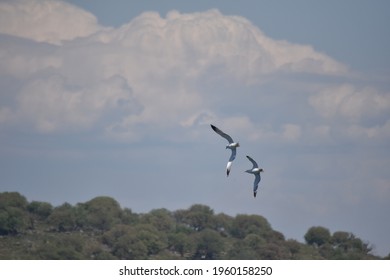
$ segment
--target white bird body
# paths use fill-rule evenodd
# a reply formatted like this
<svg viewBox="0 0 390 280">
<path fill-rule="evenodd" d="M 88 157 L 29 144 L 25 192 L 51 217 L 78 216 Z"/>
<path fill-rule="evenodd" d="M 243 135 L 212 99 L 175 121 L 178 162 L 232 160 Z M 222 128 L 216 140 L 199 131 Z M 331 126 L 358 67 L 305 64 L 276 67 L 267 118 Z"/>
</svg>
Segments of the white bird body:
<svg viewBox="0 0 390 280">
<path fill-rule="evenodd" d="M 251 171 L 247 173 L 256 174 L 262 172 L 259 170 L 263 170 L 259 168 L 254 168 L 250 170 Z"/>
<path fill-rule="evenodd" d="M 231 169 L 232 163 L 236 156 L 236 148 L 240 146 L 239 143 L 240 142 L 234 142 L 232 138 L 232 137 L 225 133 L 215 126 L 211 124 L 211 128 L 218 134 L 227 140 L 229 144 L 226 147 L 226 149 L 230 149 L 231 151 L 231 155 L 227 164 L 226 170 L 227 174 L 227 176 L 229 176 Z"/>
<path fill-rule="evenodd" d="M 234 142 L 232 143 L 231 143 L 225 147 L 231 149 L 234 148 L 239 147 L 239 143 L 237 142 L 238 143 Z"/>
<path fill-rule="evenodd" d="M 253 191 L 254 197 L 256 197 L 258 186 L 259 183 L 261 179 L 260 173 L 265 171 L 263 169 L 258 167 L 258 165 L 251 157 L 247 156 L 246 157 L 252 162 L 253 165 L 252 169 L 246 170 L 245 172 L 256 175 L 255 176 L 255 178 L 253 186 Z"/>
</svg>

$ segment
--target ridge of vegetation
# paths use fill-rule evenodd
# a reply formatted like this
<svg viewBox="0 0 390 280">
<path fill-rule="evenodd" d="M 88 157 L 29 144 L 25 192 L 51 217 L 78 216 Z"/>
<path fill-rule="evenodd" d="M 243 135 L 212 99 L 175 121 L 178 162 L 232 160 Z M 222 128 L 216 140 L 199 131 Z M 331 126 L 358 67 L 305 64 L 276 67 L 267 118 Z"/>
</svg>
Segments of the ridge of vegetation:
<svg viewBox="0 0 390 280">
<path fill-rule="evenodd" d="M 144 214 L 133 213 L 130 208 L 122 208 L 117 201 L 110 197 L 104 196 L 96 197 L 86 202 L 73 205 L 66 203 L 54 208 L 50 203 L 37 201 L 28 202 L 24 196 L 17 192 L 2 192 L 0 196 L 0 259 L 42 259 L 46 260 L 59 259 L 123 259 L 140 259 L 274 259 L 382 259 L 372 254 L 372 247 L 350 232 L 340 231 L 332 233 L 326 228 L 319 226 L 310 227 L 304 237 L 305 243 L 285 238 L 283 234 L 274 230 L 266 219 L 259 215 L 238 214 L 234 217 L 221 213 L 217 214 L 207 205 L 195 204 L 185 210 L 170 211 L 166 209 L 156 209 Z M 390 259 L 390 255 L 384 259 Z"/>
</svg>

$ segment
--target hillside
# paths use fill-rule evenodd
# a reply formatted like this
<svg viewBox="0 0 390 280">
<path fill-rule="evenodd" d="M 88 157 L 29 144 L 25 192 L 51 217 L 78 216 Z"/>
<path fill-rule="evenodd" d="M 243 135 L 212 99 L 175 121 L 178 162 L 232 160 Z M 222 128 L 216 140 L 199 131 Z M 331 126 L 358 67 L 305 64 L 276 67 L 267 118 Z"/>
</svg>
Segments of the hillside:
<svg viewBox="0 0 390 280">
<path fill-rule="evenodd" d="M 167 209 L 156 209 L 146 213 L 133 213 L 130 209 L 121 207 L 117 201 L 109 197 L 97 197 L 85 202 L 74 205 L 67 203 L 54 207 L 49 202 L 29 201 L 22 195 L 16 192 L 2 192 L 0 196 L 0 259 L 381 259 L 371 253 L 372 247 L 350 232 L 338 231 L 333 233 L 321 226 L 309 228 L 304 237 L 307 243 L 301 243 L 295 240 L 286 239 L 282 233 L 273 230 L 267 219 L 259 215 L 237 215 L 233 217 L 222 213 L 216 214 L 209 206 L 196 204 L 185 210 L 168 211 Z"/>
</svg>

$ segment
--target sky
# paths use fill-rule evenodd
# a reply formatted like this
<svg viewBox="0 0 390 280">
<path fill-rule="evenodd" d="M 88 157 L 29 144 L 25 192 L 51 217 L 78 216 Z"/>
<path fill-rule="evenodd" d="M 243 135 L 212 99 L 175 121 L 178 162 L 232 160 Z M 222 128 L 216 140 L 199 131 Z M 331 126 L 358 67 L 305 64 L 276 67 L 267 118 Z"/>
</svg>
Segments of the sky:
<svg viewBox="0 0 390 280">
<path fill-rule="evenodd" d="M 390 254 L 390 143 L 390 22 L 388 1 L 248 1 L 91 1 L 17 0 L 0 2 L 0 191 L 18 191 L 30 201 L 45 201 L 57 206 L 65 202 L 74 204 L 87 201 L 97 196 L 111 196 L 124 207 L 141 214 L 161 207 L 169 210 L 186 209 L 194 204 L 206 204 L 217 213 L 262 215 L 286 237 L 300 241 L 311 226 L 323 226 L 332 231 L 348 231 L 374 246 L 374 254 L 384 256 Z M 240 142 L 230 176 L 226 178 L 225 167 L 231 152 L 225 149 L 227 141 L 212 131 L 209 124 L 214 124 Z M 252 165 L 244 155 L 251 155 L 264 170 L 256 199 L 252 194 L 253 175 L 245 173 Z"/>
</svg>

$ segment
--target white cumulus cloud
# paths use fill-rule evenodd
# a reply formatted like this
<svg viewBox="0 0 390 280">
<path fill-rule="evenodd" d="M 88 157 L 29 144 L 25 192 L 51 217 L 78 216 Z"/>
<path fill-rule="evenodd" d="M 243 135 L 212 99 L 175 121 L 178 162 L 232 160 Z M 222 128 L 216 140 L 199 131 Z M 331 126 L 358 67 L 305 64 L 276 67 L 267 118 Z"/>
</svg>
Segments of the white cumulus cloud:
<svg viewBox="0 0 390 280">
<path fill-rule="evenodd" d="M 29 123 L 39 131 L 52 132 L 73 128 L 90 128 L 104 122 L 103 132 L 119 138 L 141 139 L 148 127 L 170 128 L 203 125 L 208 120 L 216 120 L 246 132 L 250 140 L 279 138 L 290 140 L 298 140 L 304 132 L 301 127 L 291 124 L 291 120 L 282 120 L 276 128 L 261 122 L 261 116 L 246 112 L 242 108 L 255 112 L 256 102 L 245 103 L 249 99 L 241 99 L 242 89 L 255 85 L 261 90 L 262 83 L 271 75 L 277 83 L 284 82 L 278 78 L 279 72 L 283 75 L 290 73 L 308 73 L 320 75 L 345 75 L 348 71 L 344 65 L 306 45 L 300 45 L 267 37 L 259 28 L 243 17 L 224 15 L 217 10 L 195 13 L 169 12 L 165 18 L 154 12 L 145 12 L 119 28 L 105 28 L 98 25 L 95 16 L 70 4 L 57 1 L 9 1 L 0 3 L 1 32 L 9 37 L 0 36 L 0 40 L 7 42 L 0 47 L 0 56 L 6 61 L 0 68 L 3 75 L 17 81 L 19 85 L 0 98 L 9 101 L 0 106 L 0 118 L 3 124 L 8 122 Z M 136 104 L 137 110 L 123 110 L 121 114 L 114 113 L 119 107 L 118 98 Z M 121 83 L 132 89 L 128 91 L 113 81 L 111 77 L 121 77 Z M 230 85 L 240 88 L 238 92 L 233 91 Z M 267 108 L 265 114 L 272 114 L 272 108 Z M 22 40 L 15 37 L 30 39 L 34 41 Z"/>
<path fill-rule="evenodd" d="M 14 0 L 10 1 L 0 1 L 0 33 L 26 38 L 41 42 L 45 42 L 55 44 L 59 44 L 65 40 L 71 40 L 78 37 L 84 37 L 95 32 L 100 28 L 94 15 L 65 2 L 49 0 Z"/>
</svg>

